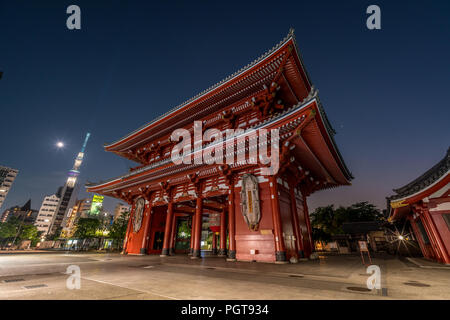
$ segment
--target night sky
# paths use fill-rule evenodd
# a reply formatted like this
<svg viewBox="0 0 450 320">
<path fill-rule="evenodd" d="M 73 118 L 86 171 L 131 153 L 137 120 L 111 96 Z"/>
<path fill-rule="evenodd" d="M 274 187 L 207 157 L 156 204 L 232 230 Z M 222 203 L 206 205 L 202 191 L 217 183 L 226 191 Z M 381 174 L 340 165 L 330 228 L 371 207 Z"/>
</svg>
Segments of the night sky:
<svg viewBox="0 0 450 320">
<path fill-rule="evenodd" d="M 88 180 L 94 182 L 123 174 L 136 164 L 103 150 L 103 144 L 113 142 L 248 64 L 279 42 L 293 26 L 304 62 L 337 135 L 335 139 L 347 165 L 354 176 L 353 185 L 316 193 L 309 198 L 309 209 L 328 204 L 347 205 L 359 201 L 369 201 L 384 209 L 386 196 L 392 194 L 392 189 L 408 183 L 442 159 L 449 145 L 450 39 L 450 1 L 237 1 L 78 1 L 0 1 L 0 71 L 5 72 L 0 82 L 1 136 L 0 143 L 0 164 L 19 169 L 19 174 L 0 212 L 16 204 L 22 205 L 31 197 L 33 208 L 38 209 L 44 196 L 53 193 L 63 184 L 87 132 L 92 132 L 79 178 L 83 185 Z M 372 4 L 381 6 L 381 30 L 368 30 L 366 26 L 366 7 Z M 68 30 L 66 9 L 71 3 L 81 7 L 81 30 Z M 117 200 L 106 199 L 105 208 L 112 211 Z M 54 144 L 61 139 L 67 145 L 59 151 Z M 78 197 L 87 195 L 82 187 Z"/>
</svg>

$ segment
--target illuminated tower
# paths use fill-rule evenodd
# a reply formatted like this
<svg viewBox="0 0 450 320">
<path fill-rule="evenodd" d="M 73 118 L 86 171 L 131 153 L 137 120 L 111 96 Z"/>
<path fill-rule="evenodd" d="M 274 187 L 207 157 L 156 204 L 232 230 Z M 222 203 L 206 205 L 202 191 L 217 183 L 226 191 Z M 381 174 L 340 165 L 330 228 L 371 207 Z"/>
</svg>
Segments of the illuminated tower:
<svg viewBox="0 0 450 320">
<path fill-rule="evenodd" d="M 81 150 L 78 154 L 75 160 L 72 170 L 69 171 L 69 175 L 61 193 L 61 198 L 58 207 L 56 215 L 54 215 L 51 227 L 50 228 L 50 234 L 54 234 L 58 229 L 64 227 L 65 223 L 70 215 L 70 211 L 67 215 L 66 213 L 67 209 L 72 207 L 75 202 L 75 190 L 77 186 L 77 180 L 80 173 L 79 169 L 83 161 L 85 149 L 89 138 L 91 133 L 87 133 Z"/>
</svg>

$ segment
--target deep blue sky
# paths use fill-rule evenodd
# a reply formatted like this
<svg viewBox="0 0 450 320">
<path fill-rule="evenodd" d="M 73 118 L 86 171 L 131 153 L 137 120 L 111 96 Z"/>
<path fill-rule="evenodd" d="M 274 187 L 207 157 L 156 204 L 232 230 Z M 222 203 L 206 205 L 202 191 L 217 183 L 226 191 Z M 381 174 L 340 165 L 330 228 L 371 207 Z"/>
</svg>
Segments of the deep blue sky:
<svg viewBox="0 0 450 320">
<path fill-rule="evenodd" d="M 337 132 L 336 141 L 349 168 L 355 177 L 352 186 L 315 193 L 309 200 L 310 209 L 327 204 L 345 205 L 367 200 L 384 209 L 386 196 L 391 194 L 391 189 L 406 184 L 440 160 L 449 146 L 450 32 L 450 1 L 237 1 L 78 1 L 0 1 L 0 70 L 5 71 L 0 83 L 1 130 L 0 149 L 0 164 L 19 169 L 19 174 L 1 211 L 13 205 L 22 204 L 31 196 L 34 209 L 38 209 L 44 195 L 53 193 L 63 183 L 87 131 L 92 132 L 82 169 L 81 181 L 96 181 L 124 174 L 131 163 L 103 150 L 103 143 L 114 141 L 246 65 L 276 44 L 293 28 L 306 66 L 332 124 Z M 380 5 L 382 14 L 382 30 L 371 31 L 366 28 L 366 7 L 371 4 Z M 66 7 L 74 3 L 81 7 L 82 29 L 75 32 L 66 28 Z M 66 143 L 65 150 L 56 150 L 54 144 L 59 139 Z M 106 200 L 106 207 L 111 210 L 116 200 Z"/>
</svg>

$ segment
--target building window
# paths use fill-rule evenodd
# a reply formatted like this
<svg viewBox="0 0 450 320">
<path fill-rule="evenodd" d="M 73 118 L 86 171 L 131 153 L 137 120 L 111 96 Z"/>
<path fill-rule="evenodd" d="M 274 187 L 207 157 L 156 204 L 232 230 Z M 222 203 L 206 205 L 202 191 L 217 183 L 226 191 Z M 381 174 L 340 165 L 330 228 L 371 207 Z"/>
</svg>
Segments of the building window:
<svg viewBox="0 0 450 320">
<path fill-rule="evenodd" d="M 424 244 L 430 244 L 430 242 L 426 232 L 422 223 L 420 219 L 416 220 L 416 222 L 420 233 L 424 242 Z"/>
<path fill-rule="evenodd" d="M 442 215 L 443 218 L 446 223 L 449 230 L 450 230 L 450 213 L 446 213 Z"/>
</svg>

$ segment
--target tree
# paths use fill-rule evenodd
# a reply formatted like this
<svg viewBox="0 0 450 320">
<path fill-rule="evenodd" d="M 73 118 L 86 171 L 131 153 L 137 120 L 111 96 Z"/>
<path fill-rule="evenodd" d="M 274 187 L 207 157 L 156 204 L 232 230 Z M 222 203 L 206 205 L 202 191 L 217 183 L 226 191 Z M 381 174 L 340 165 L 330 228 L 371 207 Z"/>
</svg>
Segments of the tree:
<svg viewBox="0 0 450 320">
<path fill-rule="evenodd" d="M 331 240 L 331 236 L 344 233 L 342 227 L 343 223 L 350 222 L 377 221 L 382 221 L 384 218 L 380 211 L 373 205 L 367 202 L 359 202 L 347 207 L 340 207 L 335 210 L 333 205 L 317 208 L 311 215 L 311 224 L 314 240 L 329 241 Z"/>
<path fill-rule="evenodd" d="M 373 221 L 380 221 L 384 220 L 384 216 L 374 205 L 369 203 L 367 202 L 362 202 L 356 203 L 347 208 L 347 218 L 345 222 L 352 222 Z"/>
<path fill-rule="evenodd" d="M 28 225 L 23 225 L 19 235 L 18 237 L 21 241 L 26 240 L 31 240 L 31 247 L 35 246 L 40 239 L 40 234 L 43 232 L 39 232 L 36 226 L 26 224 Z"/>
<path fill-rule="evenodd" d="M 120 250 L 120 247 L 123 242 L 125 238 L 128 224 L 129 216 L 129 212 L 123 212 L 113 223 L 109 231 L 109 237 L 113 239 L 117 244 L 118 249 Z"/>
<path fill-rule="evenodd" d="M 8 221 L 1 223 L 0 224 L 0 239 L 5 239 L 12 238 L 16 235 L 20 222 L 17 218 L 13 217 L 11 217 Z"/>
<path fill-rule="evenodd" d="M 10 217 L 7 222 L 0 223 L 0 239 L 2 244 L 2 248 L 4 245 L 10 241 L 12 241 L 17 234 L 18 231 L 20 226 L 20 221 L 19 219 L 15 217 Z"/>
<path fill-rule="evenodd" d="M 339 222 L 336 216 L 336 211 L 333 205 L 329 205 L 329 206 L 317 208 L 311 215 L 311 224 L 312 228 L 319 229 L 325 234 L 330 234 L 328 235 L 334 234 L 339 232 Z"/>
<path fill-rule="evenodd" d="M 85 239 L 88 238 L 92 238 L 96 236 L 96 231 L 100 228 L 101 224 L 101 223 L 98 219 L 94 218 L 80 218 L 77 223 L 76 226 L 76 230 L 73 237 Z"/>
<path fill-rule="evenodd" d="M 5 222 L 0 224 L 0 241 L 3 243 L 10 242 L 14 242 L 26 240 L 31 240 L 31 245 L 35 246 L 40 239 L 40 232 L 38 232 L 37 227 L 33 225 L 28 224 L 24 224 L 21 220 L 16 217 L 12 217 Z"/>
<path fill-rule="evenodd" d="M 189 227 L 189 221 L 187 220 L 182 220 L 178 225 L 178 230 L 177 238 L 186 239 L 190 237 L 191 235 L 191 227 Z"/>
</svg>

